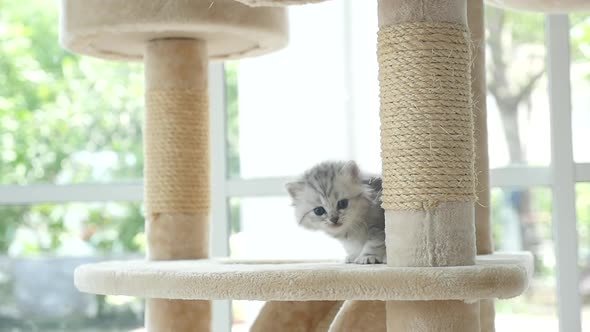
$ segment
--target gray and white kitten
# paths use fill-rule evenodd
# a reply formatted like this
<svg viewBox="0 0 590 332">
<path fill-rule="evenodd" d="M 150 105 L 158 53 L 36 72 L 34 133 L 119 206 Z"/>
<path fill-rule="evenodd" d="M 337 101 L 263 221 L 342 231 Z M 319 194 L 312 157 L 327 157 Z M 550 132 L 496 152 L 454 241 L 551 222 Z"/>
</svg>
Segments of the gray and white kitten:
<svg viewBox="0 0 590 332">
<path fill-rule="evenodd" d="M 386 263 L 386 256 L 384 222 L 384 211 L 380 206 L 382 183 L 380 178 L 363 175 L 354 161 L 347 162 L 323 162 L 306 171 L 301 178 L 294 182 L 286 184 L 286 188 L 292 199 L 298 224 L 309 230 L 320 230 L 340 241 L 347 253 L 346 263 L 370 264 Z"/>
</svg>

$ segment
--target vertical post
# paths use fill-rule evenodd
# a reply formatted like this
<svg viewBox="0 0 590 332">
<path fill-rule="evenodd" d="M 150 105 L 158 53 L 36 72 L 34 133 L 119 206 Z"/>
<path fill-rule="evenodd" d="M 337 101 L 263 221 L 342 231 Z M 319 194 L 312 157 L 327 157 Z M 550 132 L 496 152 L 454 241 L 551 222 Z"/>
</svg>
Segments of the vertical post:
<svg viewBox="0 0 590 332">
<path fill-rule="evenodd" d="M 379 0 L 379 37 L 378 46 L 381 111 L 381 138 L 383 169 L 383 204 L 386 220 L 386 238 L 388 265 L 399 267 L 460 266 L 475 264 L 476 247 L 474 215 L 475 184 L 471 92 L 471 64 L 470 41 L 467 34 L 466 0 L 433 0 L 429 1 L 399 0 Z M 479 303 L 466 303 L 462 301 L 388 301 L 387 306 L 387 331 L 480 331 L 479 318 Z"/>
<path fill-rule="evenodd" d="M 148 42 L 145 55 L 146 103 L 144 134 L 146 229 L 148 246 L 147 259 L 155 260 L 196 259 L 208 257 L 209 249 L 208 237 L 209 201 L 209 131 L 207 76 L 207 55 L 205 42 L 187 39 L 162 39 Z M 149 331 L 210 331 L 211 307 L 209 301 L 188 301 L 182 300 L 148 299 L 146 305 L 146 326 Z"/>
<path fill-rule="evenodd" d="M 468 0 L 468 23 L 473 45 L 472 80 L 472 94 L 474 98 L 473 107 L 474 114 L 475 156 L 476 189 L 477 201 L 475 208 L 476 236 L 477 254 L 484 255 L 493 253 L 494 247 L 492 238 L 490 216 L 490 194 L 489 165 L 487 129 L 486 91 L 485 58 L 485 20 L 483 0 Z"/>
<path fill-rule="evenodd" d="M 473 47 L 472 76 L 471 86 L 473 98 L 475 149 L 475 165 L 477 202 L 475 208 L 476 242 L 477 254 L 481 255 L 492 254 L 494 249 L 491 230 L 490 209 L 490 194 L 489 165 L 487 127 L 485 58 L 485 20 L 483 0 L 467 0 L 467 11 L 468 23 Z M 480 326 L 482 332 L 495 332 L 495 308 L 493 299 L 480 300 Z"/>
<path fill-rule="evenodd" d="M 562 332 L 577 332 L 581 331 L 579 283 L 579 275 L 577 262 L 578 252 L 578 239 L 576 223 L 575 194 L 575 180 L 572 141 L 572 130 L 570 84 L 570 65 L 569 20 L 566 14 L 560 15 L 548 15 L 546 29 L 548 56 L 548 72 L 550 111 L 552 175 L 553 211 L 553 237 L 555 241 L 557 289 L 559 326 Z"/>
</svg>

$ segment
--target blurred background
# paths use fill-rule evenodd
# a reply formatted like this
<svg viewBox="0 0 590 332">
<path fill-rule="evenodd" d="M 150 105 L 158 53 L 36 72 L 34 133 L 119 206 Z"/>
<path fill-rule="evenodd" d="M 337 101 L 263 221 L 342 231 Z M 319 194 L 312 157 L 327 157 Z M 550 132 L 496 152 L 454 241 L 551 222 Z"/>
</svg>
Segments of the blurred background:
<svg viewBox="0 0 590 332">
<path fill-rule="evenodd" d="M 0 331 L 130 331 L 143 325 L 143 305 L 140 299 L 80 294 L 72 285 L 73 270 L 78 264 L 100 260 L 141 257 L 145 249 L 141 198 L 143 73 L 141 64 L 109 62 L 69 54 L 58 46 L 58 13 L 55 1 L 0 0 Z M 280 184 L 320 161 L 330 159 L 355 159 L 366 172 L 380 172 L 379 109 L 376 52 L 376 3 L 348 0 L 291 8 L 291 43 L 286 49 L 260 58 L 224 63 L 224 121 L 211 131 L 224 134 L 222 140 L 213 140 L 213 150 L 221 152 L 226 163 L 223 180 L 213 182 L 213 188 L 227 188 L 227 199 L 215 207 L 226 210 L 216 222 L 227 229 L 226 236 L 212 240 L 227 243 L 230 256 L 242 258 L 343 258 L 343 251 L 335 240 L 297 228 L 290 203 Z M 487 37 L 485 41 L 487 58 L 489 144 L 493 187 L 491 203 L 496 250 L 526 250 L 534 253 L 536 265 L 534 281 L 526 294 L 516 299 L 496 302 L 498 331 L 558 331 L 556 272 L 552 188 L 548 178 L 552 161 L 547 66 L 546 16 L 486 7 Z M 590 175 L 590 19 L 590 13 L 569 15 L 573 164 Z M 581 307 L 583 331 L 590 331 L 590 183 L 581 181 L 575 184 Z M 232 331 L 246 331 L 263 303 L 238 301 L 232 303 Z M 78 193 L 103 192 L 101 201 L 76 200 Z M 131 189 L 133 199 L 116 197 L 118 188 Z M 53 198 L 46 200 L 35 197 L 40 191 Z"/>
</svg>

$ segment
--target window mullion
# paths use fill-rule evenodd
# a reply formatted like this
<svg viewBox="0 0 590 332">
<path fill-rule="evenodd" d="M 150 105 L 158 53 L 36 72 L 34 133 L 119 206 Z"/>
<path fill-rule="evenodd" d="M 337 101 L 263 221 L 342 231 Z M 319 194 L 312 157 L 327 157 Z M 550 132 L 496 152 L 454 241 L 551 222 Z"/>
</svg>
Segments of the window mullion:
<svg viewBox="0 0 590 332">
<path fill-rule="evenodd" d="M 0 205 L 25 205 L 39 203 L 59 203 L 82 202 L 135 202 L 142 201 L 142 193 L 143 187 L 141 182 L 132 182 L 128 183 L 110 183 L 78 184 L 60 185 L 52 184 L 12 185 L 8 185 L 0 186 Z"/>
<path fill-rule="evenodd" d="M 223 64 L 210 64 L 209 71 L 210 118 L 211 184 L 211 222 L 210 226 L 211 232 L 210 243 L 212 257 L 224 257 L 229 256 L 229 226 L 228 199 L 226 191 L 227 173 L 227 137 L 225 73 Z M 215 301 L 213 307 L 213 331 L 229 332 L 231 328 L 231 301 Z"/>
<path fill-rule="evenodd" d="M 547 15 L 546 35 L 548 54 L 548 82 L 550 106 L 552 167 L 553 219 L 553 237 L 555 242 L 558 312 L 560 331 L 566 332 L 577 332 L 581 331 L 579 284 L 577 260 L 578 255 L 575 201 L 575 179 L 572 140 L 570 73 L 569 26 L 568 16 L 563 14 L 555 15 Z"/>
</svg>

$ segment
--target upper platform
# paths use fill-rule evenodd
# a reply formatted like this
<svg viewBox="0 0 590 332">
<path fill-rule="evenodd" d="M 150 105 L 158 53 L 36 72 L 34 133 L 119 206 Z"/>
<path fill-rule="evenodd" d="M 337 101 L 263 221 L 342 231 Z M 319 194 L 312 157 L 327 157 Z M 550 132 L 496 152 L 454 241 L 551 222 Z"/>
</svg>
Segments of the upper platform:
<svg viewBox="0 0 590 332">
<path fill-rule="evenodd" d="M 564 13 L 590 10 L 590 1 L 586 0 L 502 0 L 485 0 L 488 4 L 506 9 L 511 9 L 536 12 L 559 13 Z M 323 2 L 328 0 L 236 0 L 251 6 L 259 7 L 266 6 L 278 6 L 299 5 Z M 403 6 L 403 2 L 412 0 L 399 1 L 401 0 L 396 0 L 396 2 Z M 447 5 L 447 2 L 441 2 L 442 5 Z"/>
<path fill-rule="evenodd" d="M 188 38 L 206 41 L 209 58 L 215 60 L 225 60 L 265 54 L 285 47 L 288 40 L 288 26 L 286 8 L 253 8 L 233 0 L 152 0 L 148 1 L 136 0 L 61 0 L 60 29 L 60 41 L 63 47 L 73 52 L 105 59 L 130 60 L 142 60 L 146 44 L 149 40 L 168 38 Z"/>
<path fill-rule="evenodd" d="M 88 293 L 122 295 L 150 298 L 183 299 L 215 299 L 304 301 L 309 300 L 464 300 L 469 301 L 490 298 L 510 298 L 520 295 L 527 287 L 533 272 L 533 259 L 529 252 L 478 256 L 476 266 L 450 267 L 394 268 L 383 265 L 360 265 L 335 262 L 253 261 L 226 260 L 162 261 L 116 261 L 79 266 L 75 272 L 75 283 L 79 290 Z"/>
</svg>

